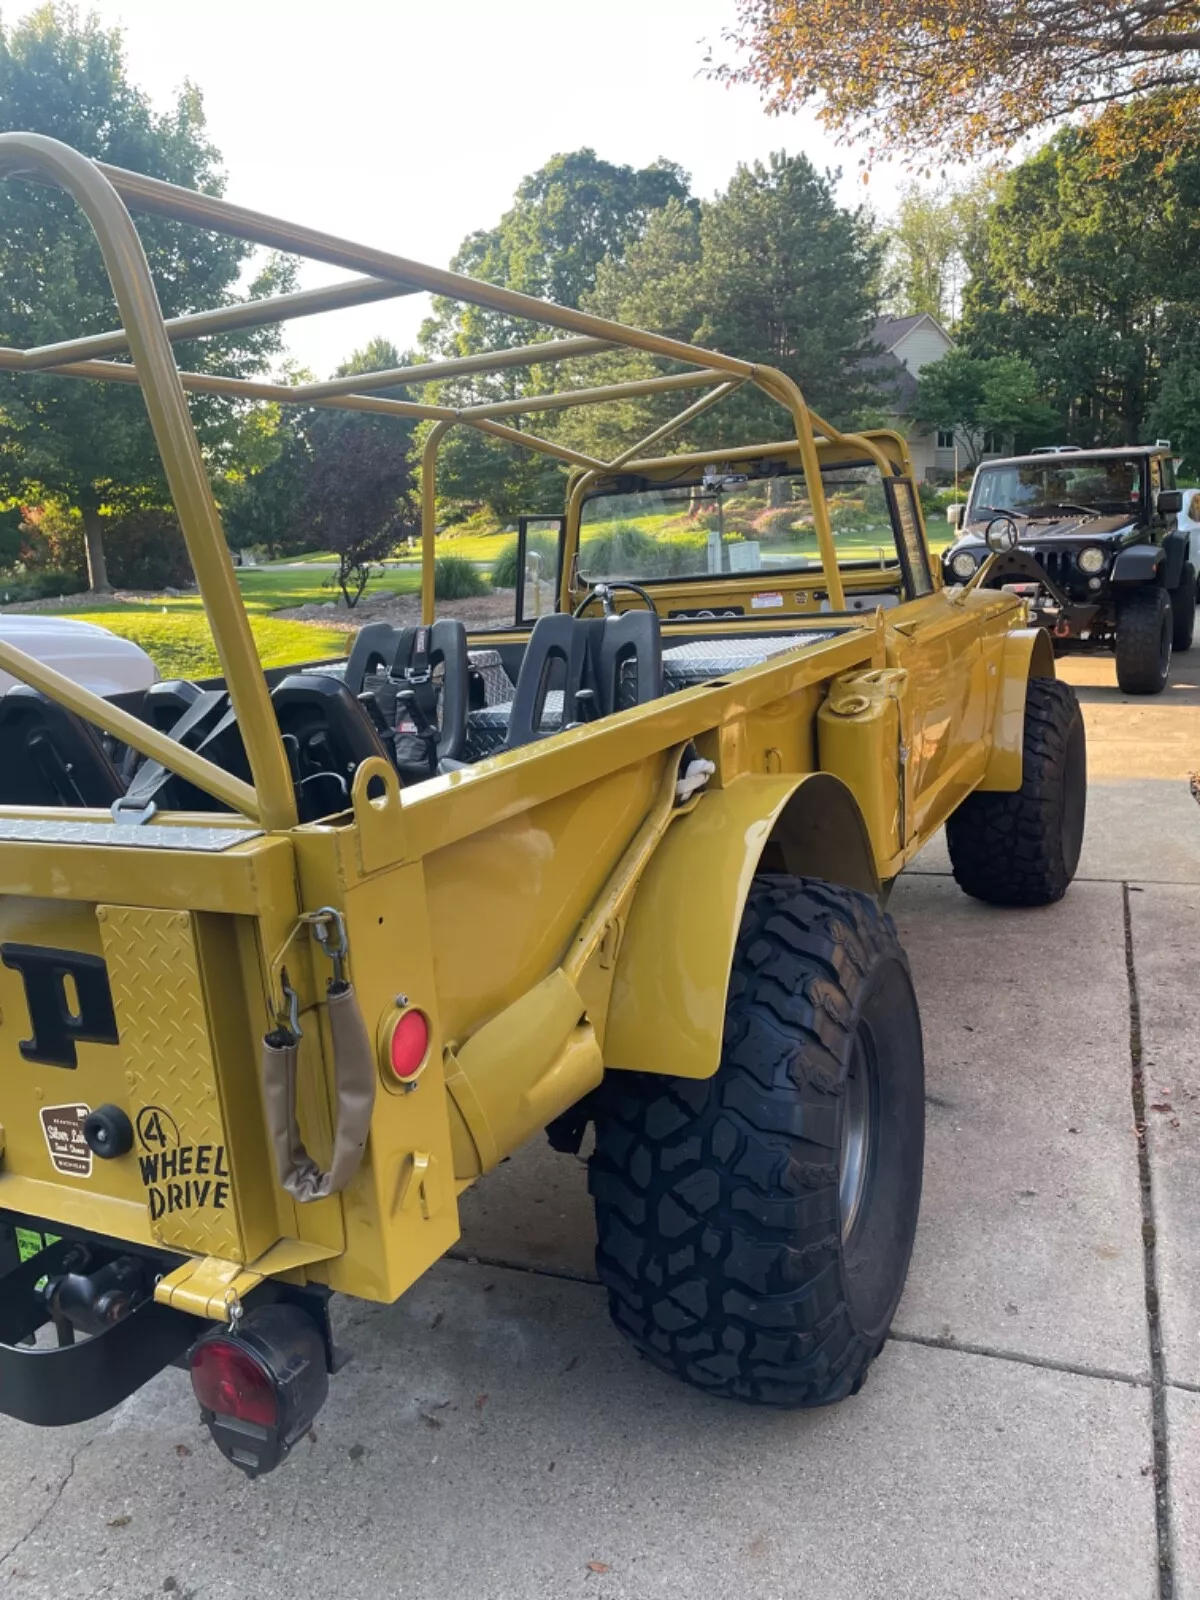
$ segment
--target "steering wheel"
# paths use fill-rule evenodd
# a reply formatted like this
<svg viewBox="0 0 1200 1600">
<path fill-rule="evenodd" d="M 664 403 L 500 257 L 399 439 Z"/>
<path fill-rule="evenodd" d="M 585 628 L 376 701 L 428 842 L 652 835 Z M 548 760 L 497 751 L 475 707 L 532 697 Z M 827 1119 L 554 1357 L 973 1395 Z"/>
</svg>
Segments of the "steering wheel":
<svg viewBox="0 0 1200 1600">
<path fill-rule="evenodd" d="M 628 580 L 612 580 L 595 584 L 573 610 L 572 616 L 577 618 L 581 617 L 593 600 L 600 599 L 605 617 L 616 615 L 616 609 L 612 599 L 613 591 L 619 589 L 632 591 L 640 598 L 651 613 L 657 615 L 657 609 L 653 600 L 648 591 L 638 584 Z"/>
</svg>

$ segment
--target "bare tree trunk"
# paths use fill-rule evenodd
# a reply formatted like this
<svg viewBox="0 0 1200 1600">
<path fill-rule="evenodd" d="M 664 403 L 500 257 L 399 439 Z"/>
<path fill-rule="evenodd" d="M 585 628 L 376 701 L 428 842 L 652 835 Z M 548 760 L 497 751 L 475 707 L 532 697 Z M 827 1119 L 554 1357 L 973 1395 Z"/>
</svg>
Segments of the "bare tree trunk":
<svg viewBox="0 0 1200 1600">
<path fill-rule="evenodd" d="M 790 500 L 791 485 L 788 479 L 781 477 L 768 479 L 768 507 L 774 509 L 787 505 Z"/>
<path fill-rule="evenodd" d="M 97 507 L 91 504 L 83 504 L 81 510 L 85 539 L 89 591 L 99 593 L 111 593 L 111 586 L 108 580 L 105 554 L 103 544 L 102 522 Z"/>
</svg>

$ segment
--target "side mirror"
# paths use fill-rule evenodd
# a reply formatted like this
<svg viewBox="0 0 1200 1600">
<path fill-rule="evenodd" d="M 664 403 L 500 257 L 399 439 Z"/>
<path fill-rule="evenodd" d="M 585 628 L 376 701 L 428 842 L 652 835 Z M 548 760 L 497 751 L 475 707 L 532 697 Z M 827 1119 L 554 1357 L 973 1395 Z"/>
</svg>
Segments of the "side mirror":
<svg viewBox="0 0 1200 1600">
<path fill-rule="evenodd" d="M 946 521 L 952 528 L 959 529 L 963 523 L 966 509 L 964 503 L 959 502 L 949 505 L 946 509 Z"/>
<path fill-rule="evenodd" d="M 984 536 L 988 548 L 994 553 L 1005 553 L 1014 549 L 1019 541 L 1018 529 L 1013 519 L 1007 515 L 999 515 L 991 519 L 987 525 Z"/>
<path fill-rule="evenodd" d="M 1175 489 L 1159 491 L 1156 504 L 1158 513 L 1164 516 L 1178 515 L 1182 510 L 1182 491 Z"/>
</svg>

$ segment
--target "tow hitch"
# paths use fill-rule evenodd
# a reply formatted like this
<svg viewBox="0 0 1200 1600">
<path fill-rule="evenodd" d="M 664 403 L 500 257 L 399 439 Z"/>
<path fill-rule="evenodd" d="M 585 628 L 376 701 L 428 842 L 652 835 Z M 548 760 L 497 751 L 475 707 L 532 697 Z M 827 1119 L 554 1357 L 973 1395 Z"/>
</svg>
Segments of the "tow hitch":
<svg viewBox="0 0 1200 1600">
<path fill-rule="evenodd" d="M 50 1427 L 88 1420 L 113 1407 L 186 1352 L 198 1331 L 195 1319 L 155 1302 L 152 1295 L 157 1262 L 98 1245 L 60 1239 L 0 1277 L 0 1411 L 26 1422 Z M 56 1345 L 33 1343 L 39 1331 L 52 1323 L 57 1337 Z"/>
</svg>

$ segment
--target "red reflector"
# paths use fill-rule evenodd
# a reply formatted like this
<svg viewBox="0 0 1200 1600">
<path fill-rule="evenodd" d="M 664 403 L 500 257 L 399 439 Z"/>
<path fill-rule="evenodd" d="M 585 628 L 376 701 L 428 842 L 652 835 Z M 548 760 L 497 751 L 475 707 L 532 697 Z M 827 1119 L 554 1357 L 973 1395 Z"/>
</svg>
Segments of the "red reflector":
<svg viewBox="0 0 1200 1600">
<path fill-rule="evenodd" d="M 191 1375 L 195 1396 L 202 1407 L 217 1414 L 266 1427 L 274 1427 L 278 1419 L 278 1400 L 272 1379 L 246 1347 L 231 1340 L 210 1339 L 200 1343 L 193 1352 L 191 1360 Z"/>
<path fill-rule="evenodd" d="M 416 1008 L 401 1014 L 392 1031 L 390 1041 L 390 1060 L 392 1069 L 396 1077 L 403 1080 L 413 1077 L 424 1062 L 429 1046 L 429 1024 L 425 1014 Z"/>
</svg>

